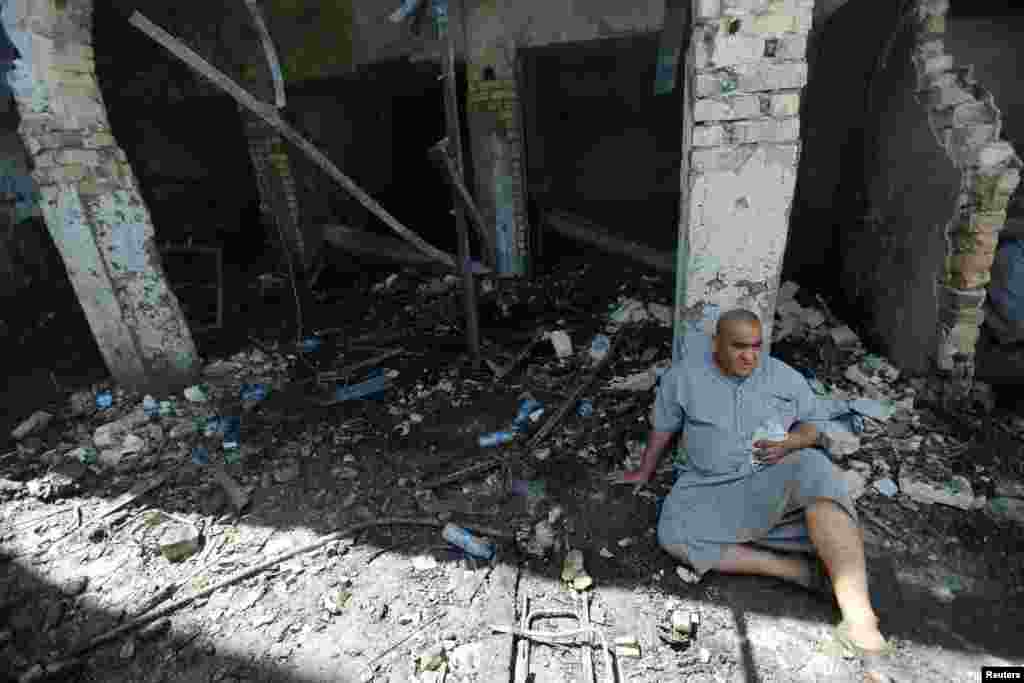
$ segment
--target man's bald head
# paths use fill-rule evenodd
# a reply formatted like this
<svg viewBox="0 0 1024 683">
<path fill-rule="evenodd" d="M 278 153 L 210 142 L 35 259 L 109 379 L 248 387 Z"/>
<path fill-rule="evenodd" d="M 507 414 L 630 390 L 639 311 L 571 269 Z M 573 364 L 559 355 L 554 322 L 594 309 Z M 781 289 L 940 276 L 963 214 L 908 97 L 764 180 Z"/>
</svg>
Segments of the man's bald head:
<svg viewBox="0 0 1024 683">
<path fill-rule="evenodd" d="M 761 334 L 762 326 L 759 317 L 753 312 L 743 309 L 733 309 L 723 314 L 717 321 L 714 343 L 714 355 L 719 368 L 726 375 L 736 377 L 747 377 L 758 367 L 763 341 Z"/>
</svg>

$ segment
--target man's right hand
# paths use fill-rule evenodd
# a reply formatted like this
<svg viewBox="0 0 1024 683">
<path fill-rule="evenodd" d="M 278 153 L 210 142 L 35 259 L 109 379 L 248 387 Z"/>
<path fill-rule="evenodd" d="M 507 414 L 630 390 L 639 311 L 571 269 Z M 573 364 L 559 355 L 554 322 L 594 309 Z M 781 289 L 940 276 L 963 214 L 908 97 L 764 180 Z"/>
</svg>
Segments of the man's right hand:
<svg viewBox="0 0 1024 683">
<path fill-rule="evenodd" d="M 610 473 L 606 479 L 612 484 L 630 484 L 639 487 L 649 482 L 651 478 L 651 474 L 640 470 L 629 470 Z"/>
</svg>

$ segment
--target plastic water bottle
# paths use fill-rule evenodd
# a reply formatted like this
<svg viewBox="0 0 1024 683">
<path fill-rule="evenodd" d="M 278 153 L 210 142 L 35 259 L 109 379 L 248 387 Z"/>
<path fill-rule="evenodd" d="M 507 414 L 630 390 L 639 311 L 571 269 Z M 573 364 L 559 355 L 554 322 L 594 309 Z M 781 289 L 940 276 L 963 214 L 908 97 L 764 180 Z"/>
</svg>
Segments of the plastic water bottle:
<svg viewBox="0 0 1024 683">
<path fill-rule="evenodd" d="M 480 447 L 491 447 L 507 443 L 513 441 L 517 435 L 512 431 L 504 430 L 482 435 L 481 434 L 478 440 Z"/>
<path fill-rule="evenodd" d="M 579 402 L 577 412 L 579 416 L 585 418 L 589 417 L 593 415 L 594 409 L 592 402 L 589 400 L 583 400 Z"/>
<path fill-rule="evenodd" d="M 531 396 L 528 395 L 521 400 L 518 412 L 513 424 L 513 430 L 519 432 L 526 432 L 530 422 L 534 413 L 543 409 L 542 404 Z"/>
<path fill-rule="evenodd" d="M 143 409 L 148 418 L 156 418 L 159 414 L 159 406 L 154 397 L 150 395 L 145 395 L 143 402 Z"/>
<path fill-rule="evenodd" d="M 591 344 L 590 353 L 592 360 L 596 363 L 604 359 L 610 349 L 610 340 L 606 335 L 600 334 L 594 337 Z"/>
<path fill-rule="evenodd" d="M 476 537 L 467 530 L 452 523 L 447 523 L 444 528 L 442 535 L 445 540 L 454 545 L 460 548 L 469 555 L 482 559 L 489 560 L 494 557 L 495 551 L 494 546 Z"/>
</svg>

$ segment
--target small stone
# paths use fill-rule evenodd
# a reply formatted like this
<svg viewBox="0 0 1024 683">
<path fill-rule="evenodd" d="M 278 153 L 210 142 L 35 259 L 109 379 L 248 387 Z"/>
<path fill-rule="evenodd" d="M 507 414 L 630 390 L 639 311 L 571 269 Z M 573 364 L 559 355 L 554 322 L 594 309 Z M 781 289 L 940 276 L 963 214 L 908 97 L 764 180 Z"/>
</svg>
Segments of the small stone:
<svg viewBox="0 0 1024 683">
<path fill-rule="evenodd" d="M 964 477 L 960 475 L 953 476 L 944 484 L 916 479 L 911 473 L 901 474 L 899 481 L 899 489 L 917 503 L 928 504 L 938 503 L 969 511 L 973 507 L 974 497 L 970 482 Z"/>
<path fill-rule="evenodd" d="M 619 547 L 624 548 L 631 546 L 635 543 L 635 539 L 631 537 L 627 537 L 620 539 L 617 543 Z"/>
<path fill-rule="evenodd" d="M 600 556 L 604 558 L 609 559 L 614 558 L 614 554 L 609 551 L 607 547 L 602 547 L 599 552 Z"/>
<path fill-rule="evenodd" d="M 698 656 L 699 660 L 702 664 L 708 664 L 711 660 L 712 656 L 710 650 L 704 647 L 701 647 L 698 652 Z"/>
<path fill-rule="evenodd" d="M 701 580 L 699 576 L 687 567 L 680 565 L 676 567 L 676 572 L 679 577 L 684 583 L 692 585 L 697 583 Z"/>
<path fill-rule="evenodd" d="M 274 480 L 281 484 L 286 484 L 296 479 L 300 475 L 301 471 L 297 463 L 292 463 L 280 468 L 274 472 Z"/>
<path fill-rule="evenodd" d="M 1017 524 L 1024 526 L 1024 500 L 1016 498 L 1009 498 L 1001 497 L 990 500 L 986 507 L 993 516 L 1001 519 L 1015 522 Z"/>
<path fill-rule="evenodd" d="M 823 444 L 828 453 L 835 457 L 844 458 L 859 451 L 861 443 L 859 437 L 849 432 L 837 430 L 836 431 L 826 432 L 822 433 L 822 438 Z"/>
<path fill-rule="evenodd" d="M 441 645 L 436 645 L 420 655 L 417 659 L 417 667 L 419 671 L 438 671 L 446 662 L 444 649 Z"/>
<path fill-rule="evenodd" d="M 66 596 L 71 597 L 75 597 L 84 592 L 88 585 L 88 577 L 79 577 L 65 582 L 61 587 L 61 592 Z"/>
<path fill-rule="evenodd" d="M 185 398 L 189 401 L 195 403 L 205 403 L 208 399 L 208 395 L 202 387 L 198 385 L 194 385 L 185 389 L 183 393 Z"/>
<path fill-rule="evenodd" d="M 871 378 L 862 371 L 857 364 L 849 366 L 844 374 L 846 379 L 863 388 L 869 387 L 872 385 Z"/>
<path fill-rule="evenodd" d="M 352 597 L 351 591 L 346 587 L 329 592 L 325 594 L 322 600 L 322 604 L 327 611 L 333 615 L 338 615 L 342 613 L 348 605 Z"/>
<path fill-rule="evenodd" d="M 128 639 L 122 646 L 120 650 L 120 655 L 121 659 L 126 660 L 130 659 L 134 656 L 135 652 L 135 643 L 134 639 Z"/>
<path fill-rule="evenodd" d="M 835 344 L 840 348 L 856 346 L 860 342 L 859 338 L 853 330 L 847 326 L 830 329 L 829 333 Z"/>
<path fill-rule="evenodd" d="M 186 525 L 170 526 L 164 533 L 160 542 L 160 551 L 169 562 L 178 562 L 188 558 L 199 550 L 201 536 L 197 528 Z"/>
<path fill-rule="evenodd" d="M 412 558 L 412 562 L 413 568 L 417 571 L 428 571 L 437 568 L 438 564 L 437 560 L 433 556 L 425 555 L 417 555 Z"/>
<path fill-rule="evenodd" d="M 886 497 L 894 497 L 898 492 L 898 488 L 895 482 L 889 478 L 884 478 L 874 483 L 874 488 L 882 495 Z"/>
</svg>

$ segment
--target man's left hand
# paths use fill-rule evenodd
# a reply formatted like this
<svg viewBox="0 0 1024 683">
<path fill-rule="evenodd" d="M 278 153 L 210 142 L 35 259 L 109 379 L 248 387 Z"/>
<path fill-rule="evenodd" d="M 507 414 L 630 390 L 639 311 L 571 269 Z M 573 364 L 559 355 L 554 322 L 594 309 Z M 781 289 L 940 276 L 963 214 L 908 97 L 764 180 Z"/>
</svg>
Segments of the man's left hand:
<svg viewBox="0 0 1024 683">
<path fill-rule="evenodd" d="M 764 440 L 758 441 L 753 444 L 755 451 L 755 457 L 760 464 L 767 465 L 775 464 L 780 461 L 790 453 L 794 448 L 790 437 L 782 441 L 772 441 Z"/>
</svg>

